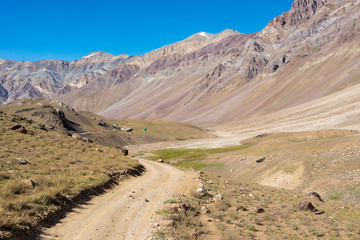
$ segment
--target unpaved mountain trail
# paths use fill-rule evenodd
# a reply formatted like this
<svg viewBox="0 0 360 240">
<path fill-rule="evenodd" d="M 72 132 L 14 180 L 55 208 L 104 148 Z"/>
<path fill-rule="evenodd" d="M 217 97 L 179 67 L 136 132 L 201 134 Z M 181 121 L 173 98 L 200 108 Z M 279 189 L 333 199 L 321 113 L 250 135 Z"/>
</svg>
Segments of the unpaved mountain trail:
<svg viewBox="0 0 360 240">
<path fill-rule="evenodd" d="M 197 173 L 181 171 L 169 165 L 138 159 L 141 164 L 146 168 L 146 172 L 142 176 L 130 179 L 123 182 L 108 192 L 100 196 L 94 198 L 88 202 L 77 207 L 58 223 L 50 228 L 44 229 L 38 239 L 70 239 L 75 240 L 120 239 L 138 240 L 151 239 L 153 230 L 153 225 L 158 221 L 156 218 L 156 211 L 162 208 L 163 202 L 169 199 L 173 199 L 179 193 L 188 194 L 195 189 L 200 182 Z"/>
</svg>

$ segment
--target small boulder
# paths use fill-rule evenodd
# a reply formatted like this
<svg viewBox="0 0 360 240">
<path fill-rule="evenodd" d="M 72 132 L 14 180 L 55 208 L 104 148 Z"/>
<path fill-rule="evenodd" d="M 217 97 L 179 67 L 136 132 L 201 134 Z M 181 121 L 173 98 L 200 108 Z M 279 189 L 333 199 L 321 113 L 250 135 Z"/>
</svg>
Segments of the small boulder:
<svg viewBox="0 0 360 240">
<path fill-rule="evenodd" d="M 129 153 L 127 149 L 123 148 L 121 150 L 124 155 L 127 156 L 128 156 L 128 152 Z"/>
<path fill-rule="evenodd" d="M 263 213 L 264 211 L 264 209 L 260 207 L 255 207 L 255 212 L 259 213 Z"/>
<path fill-rule="evenodd" d="M 216 195 L 216 198 L 220 200 L 224 199 L 222 198 L 224 197 L 220 194 Z"/>
<path fill-rule="evenodd" d="M 16 132 L 17 132 L 25 134 L 27 133 L 27 131 L 24 126 L 20 125 L 16 125 L 12 127 L 7 128 Z"/>
<path fill-rule="evenodd" d="M 31 188 L 35 188 L 36 184 L 35 182 L 29 179 L 25 180 L 23 180 L 23 183 L 29 187 Z"/>
<path fill-rule="evenodd" d="M 22 127 L 21 125 L 14 125 L 14 126 L 7 128 L 10 130 L 16 130 Z"/>
<path fill-rule="evenodd" d="M 15 159 L 19 164 L 24 165 L 28 164 L 31 163 L 26 160 L 21 158 L 15 158 Z"/>
<path fill-rule="evenodd" d="M 201 193 L 206 194 L 207 192 L 207 190 L 205 188 L 201 187 L 196 190 L 197 193 Z"/>
<path fill-rule="evenodd" d="M 210 211 L 206 206 L 202 206 L 201 209 L 202 214 L 209 214 L 210 212 Z"/>
<path fill-rule="evenodd" d="M 257 160 L 256 159 L 256 163 L 260 163 L 264 161 L 265 159 L 265 157 L 263 157 L 261 158 Z"/>
<path fill-rule="evenodd" d="M 301 202 L 298 204 L 298 208 L 303 211 L 309 211 L 316 212 L 317 210 L 313 205 L 311 202 L 304 201 L 306 202 L 302 203 Z"/>
<path fill-rule="evenodd" d="M 128 149 L 125 148 L 121 146 L 116 147 L 118 150 L 122 152 L 124 156 L 128 156 L 129 152 Z"/>
<path fill-rule="evenodd" d="M 22 127 L 14 131 L 17 132 L 25 134 L 27 133 L 27 129 L 26 131 L 25 127 Z"/>
<path fill-rule="evenodd" d="M 82 136 L 78 135 L 80 134 L 74 133 L 72 136 L 73 139 L 78 140 L 82 140 Z"/>
<path fill-rule="evenodd" d="M 183 202 L 178 202 L 177 205 L 179 210 L 185 210 L 185 211 L 189 209 L 189 205 Z"/>
<path fill-rule="evenodd" d="M 107 127 L 110 125 L 102 119 L 96 123 L 98 124 L 98 125 L 103 127 Z"/>
<path fill-rule="evenodd" d="M 238 211 L 240 210 L 244 211 L 248 211 L 249 210 L 245 207 L 243 206 L 239 206 L 235 207 L 235 210 Z"/>
<path fill-rule="evenodd" d="M 74 140 L 79 140 L 85 142 L 91 142 L 93 141 L 88 139 L 88 138 L 78 135 L 80 134 L 75 133 L 73 135 L 72 133 L 72 138 L 76 139 Z"/>
<path fill-rule="evenodd" d="M 157 162 L 161 163 L 165 162 L 161 159 L 158 159 Z"/>
</svg>

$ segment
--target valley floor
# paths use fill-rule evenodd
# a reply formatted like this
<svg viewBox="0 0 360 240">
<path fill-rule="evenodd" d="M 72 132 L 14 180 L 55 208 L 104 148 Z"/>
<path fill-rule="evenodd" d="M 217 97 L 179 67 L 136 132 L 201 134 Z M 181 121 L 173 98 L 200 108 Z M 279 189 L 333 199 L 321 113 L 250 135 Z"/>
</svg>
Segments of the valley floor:
<svg viewBox="0 0 360 240">
<path fill-rule="evenodd" d="M 178 151 L 185 155 L 180 161 L 179 167 L 182 167 L 181 161 L 205 164 L 201 169 L 216 178 L 212 180 L 203 177 L 196 171 L 182 171 L 170 165 L 139 159 L 140 163 L 145 166 L 146 171 L 143 176 L 123 182 L 112 190 L 75 209 L 52 228 L 44 229 L 39 239 L 164 239 L 169 234 L 176 239 L 184 239 L 179 234 L 190 235 L 194 228 L 199 234 L 190 239 L 202 238 L 213 239 L 243 239 L 239 236 L 255 239 L 266 239 L 269 233 L 268 239 L 276 239 L 280 236 L 292 239 L 304 239 L 321 237 L 325 239 L 351 239 L 359 235 L 357 222 L 359 218 L 358 193 L 358 171 L 360 167 L 358 159 L 359 152 L 354 147 L 359 140 L 358 131 L 336 130 L 326 130 L 310 132 L 261 134 L 261 130 L 241 134 L 223 131 L 219 129 L 210 129 L 218 138 L 154 143 L 128 146 L 130 155 L 146 157 L 150 152 L 171 147 L 170 151 Z M 271 168 L 276 167 L 300 180 L 309 179 L 314 183 L 306 188 L 300 184 L 292 188 L 285 184 L 272 188 L 273 184 L 265 183 L 255 180 L 265 174 L 264 168 Z M 171 214 L 164 203 L 169 202 L 188 202 L 192 208 L 191 212 Z M 313 213 L 299 211 L 296 205 L 305 200 L 311 201 L 326 213 L 316 217 Z M 332 189 L 340 191 L 330 193 L 323 187 L 327 184 L 314 184 L 334 176 L 334 181 L 341 180 L 335 173 L 342 175 L 341 182 L 352 188 L 342 189 L 341 184 Z M 245 138 L 249 148 L 235 148 L 229 152 L 220 152 L 225 147 L 231 145 L 239 145 Z M 206 187 L 212 193 L 199 198 L 194 195 L 195 189 L 200 186 Z M 326 199 L 325 203 L 318 200 L 309 198 L 308 193 L 315 190 Z M 294 169 L 300 161 L 303 172 L 298 176 Z M 265 153 L 266 161 L 258 165 L 255 160 Z M 165 227 L 159 225 L 163 218 L 170 222 L 170 226 Z M 210 214 L 201 213 L 201 206 L 207 206 L 210 210 Z M 334 174 L 328 165 L 336 160 L 336 168 Z M 265 214 L 258 214 L 257 206 L 265 209 Z M 241 172 L 241 169 L 251 171 L 251 177 Z M 192 153 L 200 159 L 192 162 Z M 220 202 L 216 199 L 218 194 L 224 197 Z M 356 170 L 351 172 L 351 178 L 346 178 L 350 173 L 350 168 Z M 218 152 L 209 149 L 218 148 Z M 290 167 L 285 170 L 280 167 Z M 322 165 L 323 169 L 317 170 Z"/>
</svg>

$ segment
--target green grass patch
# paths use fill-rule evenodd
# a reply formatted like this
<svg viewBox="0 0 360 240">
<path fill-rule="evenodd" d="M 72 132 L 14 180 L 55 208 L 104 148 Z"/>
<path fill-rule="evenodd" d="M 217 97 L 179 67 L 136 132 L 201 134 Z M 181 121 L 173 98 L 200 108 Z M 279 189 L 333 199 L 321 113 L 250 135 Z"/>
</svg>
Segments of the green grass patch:
<svg viewBox="0 0 360 240">
<path fill-rule="evenodd" d="M 170 200 L 166 200 L 164 203 L 164 204 L 168 204 L 177 203 L 178 201 L 174 199 L 168 199 Z"/>
<path fill-rule="evenodd" d="M 164 160 L 171 160 L 183 158 L 199 158 L 210 154 L 214 154 L 228 152 L 245 149 L 251 146 L 247 145 L 238 145 L 240 146 L 235 146 L 223 148 L 205 149 L 170 149 L 172 148 L 166 149 L 158 150 L 152 153 L 155 155 L 153 156 L 148 157 L 149 160 L 156 160 L 160 158 Z"/>
<path fill-rule="evenodd" d="M 175 136 L 175 140 L 180 141 L 186 141 L 187 139 L 186 138 L 176 137 Z"/>
<path fill-rule="evenodd" d="M 219 166 L 222 164 L 208 164 L 202 161 L 212 154 L 216 154 L 241 150 L 245 149 L 250 147 L 250 145 L 240 145 L 238 146 L 232 146 L 223 148 L 205 149 L 164 149 L 153 152 L 153 156 L 146 157 L 150 160 L 154 160 L 161 159 L 165 161 L 175 161 L 179 166 L 183 168 L 188 169 L 192 167 L 196 169 L 201 169 L 205 167 L 213 166 Z"/>
</svg>

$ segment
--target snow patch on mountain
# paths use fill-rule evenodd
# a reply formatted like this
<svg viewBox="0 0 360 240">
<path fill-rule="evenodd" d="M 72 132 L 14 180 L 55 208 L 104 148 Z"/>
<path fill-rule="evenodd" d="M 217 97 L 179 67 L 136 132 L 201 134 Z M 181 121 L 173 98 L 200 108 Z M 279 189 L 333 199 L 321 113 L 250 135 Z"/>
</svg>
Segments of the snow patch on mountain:
<svg viewBox="0 0 360 240">
<path fill-rule="evenodd" d="M 91 54 L 90 54 L 86 56 L 83 57 L 85 58 L 90 58 L 95 55 L 97 54 L 95 53 Z"/>
<path fill-rule="evenodd" d="M 211 38 L 215 36 L 217 34 L 213 34 L 204 32 L 200 32 L 194 35 L 206 37 L 208 38 Z"/>
</svg>

